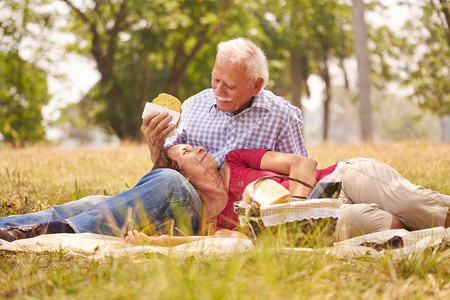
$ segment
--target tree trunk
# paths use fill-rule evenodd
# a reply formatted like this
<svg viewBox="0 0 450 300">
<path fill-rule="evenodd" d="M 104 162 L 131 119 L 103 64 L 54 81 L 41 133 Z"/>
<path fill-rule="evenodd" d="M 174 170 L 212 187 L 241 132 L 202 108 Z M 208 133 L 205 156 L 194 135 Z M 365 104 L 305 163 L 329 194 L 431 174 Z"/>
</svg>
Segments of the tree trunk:
<svg viewBox="0 0 450 300">
<path fill-rule="evenodd" d="M 439 0 L 440 3 L 442 7 L 442 11 L 444 15 L 444 17 L 446 21 L 448 32 L 450 32 L 450 5 L 447 0 Z"/>
<path fill-rule="evenodd" d="M 301 57 L 299 53 L 293 50 L 290 50 L 290 54 L 291 76 L 291 84 L 292 100 L 292 104 L 296 106 L 302 110 L 302 104 L 301 99 L 303 92 L 302 88 L 304 79 L 303 71 L 302 70 Z"/>
<path fill-rule="evenodd" d="M 450 143 L 450 114 L 446 114 L 441 116 L 440 117 L 441 135 L 441 141 L 446 143 Z"/>
<path fill-rule="evenodd" d="M 355 48 L 358 67 L 359 81 L 359 96 L 360 118 L 360 123 L 361 137 L 362 141 L 372 141 L 372 123 L 371 114 L 370 91 L 370 75 L 369 58 L 367 44 L 367 30 L 364 18 L 364 5 L 362 0 L 352 0 L 353 2 L 352 13 L 353 11 L 354 25 Z"/>
<path fill-rule="evenodd" d="M 447 27 L 446 33 L 447 41 L 448 45 L 450 45 L 450 5 L 447 0 L 439 0 L 440 3 L 442 8 L 442 12 L 443 12 Z"/>
<path fill-rule="evenodd" d="M 149 39 L 145 39 L 144 42 L 143 49 L 141 53 L 142 65 L 142 74 L 141 72 L 142 80 L 142 84 L 140 90 L 140 105 L 143 109 L 145 103 L 148 101 L 151 101 L 151 99 L 148 99 L 148 83 L 150 78 L 149 61 L 149 50 L 150 46 L 149 43 L 150 43 Z"/>
<path fill-rule="evenodd" d="M 328 59 L 325 55 L 319 63 L 319 65 L 321 77 L 325 84 L 324 97 L 324 101 L 323 130 L 323 141 L 327 141 L 328 140 L 329 130 L 328 132 L 329 126 L 330 107 L 331 97 L 331 80 L 329 74 Z"/>
</svg>

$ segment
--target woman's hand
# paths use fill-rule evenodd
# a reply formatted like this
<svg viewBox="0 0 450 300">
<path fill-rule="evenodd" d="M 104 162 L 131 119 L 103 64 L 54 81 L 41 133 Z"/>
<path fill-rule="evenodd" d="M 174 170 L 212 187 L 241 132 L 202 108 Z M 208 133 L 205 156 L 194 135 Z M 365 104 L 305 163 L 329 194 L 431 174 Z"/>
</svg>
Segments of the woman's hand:
<svg viewBox="0 0 450 300">
<path fill-rule="evenodd" d="M 145 245 L 161 246 L 165 246 L 169 243 L 168 239 L 170 237 L 166 235 L 156 236 L 149 236 L 143 233 L 136 230 L 132 230 L 134 231 L 129 231 L 126 237 L 125 238 L 128 243 L 134 246 Z"/>
<path fill-rule="evenodd" d="M 210 238 L 214 237 L 217 238 L 237 238 L 248 239 L 248 237 L 243 233 L 226 229 L 218 230 L 213 236 L 171 236 L 167 235 L 153 236 L 149 236 L 137 230 L 129 231 L 125 238 L 128 243 L 133 246 L 146 245 L 161 246 L 166 247 L 170 247 L 192 242 Z"/>
<path fill-rule="evenodd" d="M 169 247 L 175 246 L 183 244 L 204 239 L 210 237 L 204 236 L 171 236 L 167 235 L 153 236 L 149 236 L 137 230 L 133 230 L 128 232 L 127 236 L 125 238 L 128 243 L 134 246 L 147 245 Z"/>
<path fill-rule="evenodd" d="M 237 231 L 226 229 L 220 229 L 222 230 L 218 230 L 213 236 L 219 238 L 234 238 L 249 239 L 248 236 L 243 233 Z"/>
</svg>

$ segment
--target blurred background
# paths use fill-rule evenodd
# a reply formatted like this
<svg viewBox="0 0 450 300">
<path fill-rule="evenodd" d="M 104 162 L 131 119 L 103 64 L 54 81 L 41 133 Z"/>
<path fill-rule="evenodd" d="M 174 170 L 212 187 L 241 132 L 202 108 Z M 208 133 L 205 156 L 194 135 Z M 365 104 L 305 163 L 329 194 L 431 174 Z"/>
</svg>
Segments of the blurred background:
<svg viewBox="0 0 450 300">
<path fill-rule="evenodd" d="M 302 109 L 304 116 L 304 134 L 307 145 L 327 141 L 351 143 L 423 139 L 433 142 L 450 142 L 450 0 L 189 0 L 185 1 L 159 0 L 0 0 L 0 144 L 21 147 L 32 143 L 45 141 L 64 147 L 103 145 L 117 145 L 124 141 L 143 141 L 140 131 L 142 110 L 145 104 L 162 92 L 170 93 L 182 100 L 210 86 L 210 78 L 218 42 L 242 36 L 250 39 L 263 49 L 268 57 L 270 72 L 269 89 Z"/>
</svg>

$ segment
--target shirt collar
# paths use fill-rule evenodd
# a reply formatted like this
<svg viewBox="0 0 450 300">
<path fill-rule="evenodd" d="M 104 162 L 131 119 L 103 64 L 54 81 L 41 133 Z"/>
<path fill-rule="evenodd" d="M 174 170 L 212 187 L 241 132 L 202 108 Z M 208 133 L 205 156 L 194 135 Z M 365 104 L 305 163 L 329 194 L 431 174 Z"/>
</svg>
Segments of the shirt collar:
<svg viewBox="0 0 450 300">
<path fill-rule="evenodd" d="M 270 111 L 270 104 L 268 100 L 267 102 L 267 97 L 265 97 L 265 92 L 263 88 L 258 95 L 254 97 L 252 105 L 248 108 L 243 111 L 246 111 L 253 108 L 261 108 Z M 209 99 L 209 110 L 208 110 L 210 114 L 218 112 L 219 110 L 217 107 L 216 100 L 213 92 L 210 94 L 212 95 Z"/>
</svg>

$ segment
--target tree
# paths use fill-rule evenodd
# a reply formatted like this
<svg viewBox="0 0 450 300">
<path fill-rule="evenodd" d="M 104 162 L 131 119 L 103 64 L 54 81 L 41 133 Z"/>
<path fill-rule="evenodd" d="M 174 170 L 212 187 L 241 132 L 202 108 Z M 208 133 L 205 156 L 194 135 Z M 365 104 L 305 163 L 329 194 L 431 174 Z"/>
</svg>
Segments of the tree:
<svg viewBox="0 0 450 300">
<path fill-rule="evenodd" d="M 345 25 L 350 21 L 350 12 L 347 5 L 343 5 L 336 1 L 320 3 L 316 0 L 314 10 L 315 11 L 313 36 L 317 37 L 315 56 L 318 63 L 318 68 L 319 74 L 325 84 L 324 97 L 323 132 L 323 140 L 326 141 L 329 135 L 331 102 L 332 100 L 332 86 L 330 72 L 330 65 L 333 57 L 339 62 L 339 66 L 342 68 L 345 80 L 345 86 L 348 87 L 346 72 L 343 61 L 350 56 L 350 50 L 353 48 L 349 46 L 352 40 L 349 35 L 350 31 L 345 29 Z"/>
<path fill-rule="evenodd" d="M 306 81 L 311 74 L 317 74 L 322 78 L 325 87 L 324 92 L 323 139 L 327 141 L 328 135 L 330 112 L 330 106 L 332 99 L 332 81 L 329 70 L 332 59 L 340 62 L 350 56 L 351 51 L 349 30 L 345 29 L 345 25 L 350 21 L 350 11 L 348 6 L 337 1 L 319 1 L 299 0 L 281 1 L 273 0 L 268 2 L 272 8 L 269 13 L 264 11 L 256 11 L 257 16 L 264 31 L 268 36 L 272 44 L 268 49 L 277 49 L 268 53 L 279 61 L 284 56 L 284 68 L 280 71 L 290 75 L 288 88 L 291 92 L 292 103 L 300 108 L 302 107 L 302 96 L 310 94 Z M 290 74 L 284 71 L 290 69 Z M 341 67 L 345 70 L 342 63 Z"/>
<path fill-rule="evenodd" d="M 26 48 L 25 44 L 31 39 L 38 39 L 36 29 L 49 26 L 50 17 L 43 13 L 34 12 L 35 5 L 41 3 L 34 1 L 0 2 L 0 10 L 5 13 L 0 16 L 0 133 L 6 142 L 14 146 L 22 146 L 27 142 L 45 139 L 45 133 L 41 109 L 50 99 L 47 86 L 47 72 L 38 66 L 32 55 L 26 61 L 21 53 Z M 30 54 L 40 49 L 27 49 Z"/>
<path fill-rule="evenodd" d="M 77 6 L 73 0 L 63 0 L 72 9 L 73 25 L 70 29 L 76 33 L 80 40 L 88 41 L 89 46 L 83 49 L 77 48 L 79 52 L 88 51 L 96 61 L 101 78 L 96 91 L 87 97 L 101 104 L 97 116 L 97 122 L 112 129 L 122 139 L 140 139 L 141 113 L 144 104 L 161 92 L 168 92 L 177 96 L 183 96 L 192 92 L 192 87 L 181 87 L 181 82 L 185 81 L 186 74 L 191 74 L 189 69 L 196 59 L 201 61 L 200 54 L 220 37 L 220 32 L 226 19 L 225 14 L 232 2 L 226 0 L 218 1 L 130 1 L 124 0 L 106 3 L 98 0 L 92 1 L 92 5 Z M 210 78 L 210 69 L 205 75 Z"/>
<path fill-rule="evenodd" d="M 369 57 L 367 45 L 367 30 L 364 15 L 364 3 L 360 0 L 352 0 L 353 4 L 352 9 L 354 21 L 355 49 L 358 66 L 359 82 L 359 96 L 360 118 L 360 123 L 361 137 L 363 141 L 372 141 L 372 126 L 371 111 L 370 88 L 370 74 Z"/>
<path fill-rule="evenodd" d="M 447 42 L 449 45 L 450 47 L 450 5 L 449 1 L 445 0 L 439 0 L 440 5 L 440 9 L 443 15 L 443 17 L 447 26 L 446 34 L 447 38 Z"/>
<path fill-rule="evenodd" d="M 0 132 L 6 142 L 14 146 L 23 146 L 26 142 L 37 141 L 45 138 L 45 132 L 43 124 L 43 119 L 41 110 L 44 105 L 48 103 L 50 97 L 47 90 L 46 72 L 20 58 L 17 52 L 6 55 L 0 53 Z"/>
<path fill-rule="evenodd" d="M 450 70 L 448 66 L 450 59 L 450 31 L 448 13 L 450 2 L 443 0 L 433 0 L 422 4 L 417 4 L 422 13 L 418 22 L 408 21 L 405 25 L 405 29 L 407 33 L 406 41 L 407 41 L 406 47 L 403 47 L 403 53 L 408 59 L 404 64 L 402 71 L 404 72 L 403 83 L 413 87 L 413 91 L 410 95 L 411 100 L 422 108 L 427 109 L 437 114 L 442 118 L 450 113 Z M 442 128 L 442 137 L 446 136 L 444 125 Z"/>
</svg>

